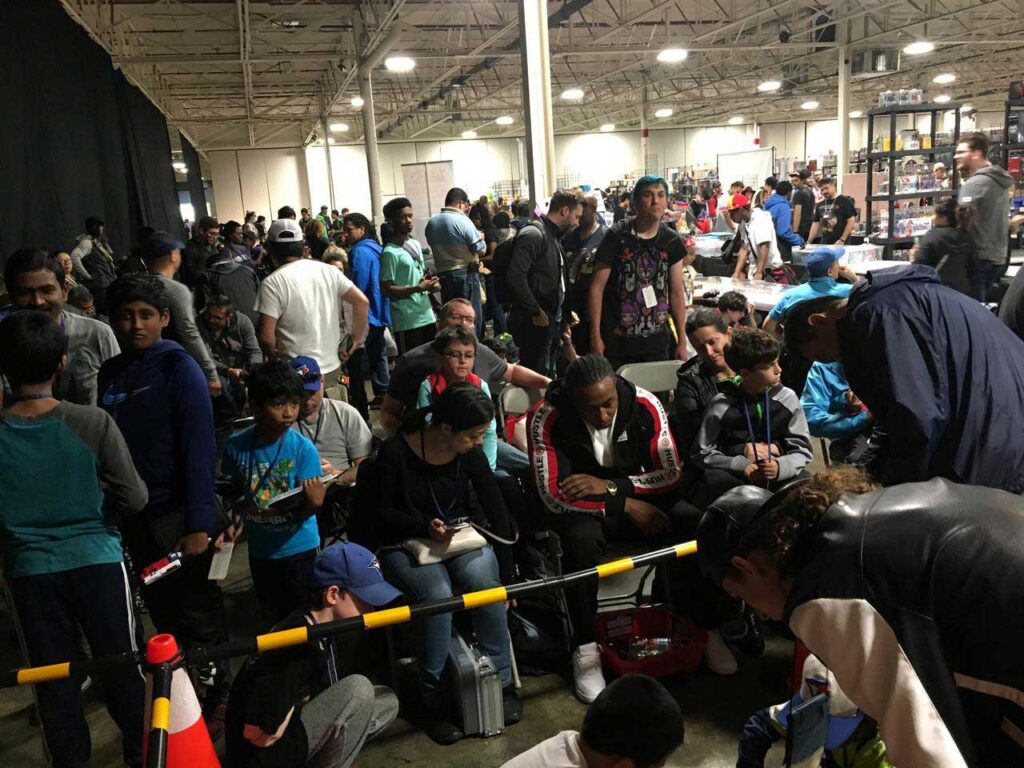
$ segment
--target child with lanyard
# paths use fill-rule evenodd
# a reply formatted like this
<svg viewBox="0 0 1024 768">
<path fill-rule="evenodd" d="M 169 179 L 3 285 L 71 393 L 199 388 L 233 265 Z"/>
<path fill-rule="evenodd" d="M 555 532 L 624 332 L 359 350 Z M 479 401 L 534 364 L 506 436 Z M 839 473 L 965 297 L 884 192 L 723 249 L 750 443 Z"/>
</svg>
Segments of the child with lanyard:
<svg viewBox="0 0 1024 768">
<path fill-rule="evenodd" d="M 226 445 L 222 463 L 224 473 L 243 491 L 249 502 L 249 560 L 256 595 L 267 620 L 276 624 L 307 598 L 312 565 L 320 545 L 316 514 L 323 505 L 326 489 L 321 479 L 321 462 L 316 448 L 308 438 L 290 428 L 297 418 L 303 395 L 301 376 L 285 362 L 277 361 L 258 366 L 250 375 L 247 386 L 256 424 L 232 437 Z M 306 504 L 286 521 L 266 514 L 269 503 L 279 494 L 302 486 Z M 224 534 L 227 540 L 237 539 L 243 522 L 238 522 Z"/>
<path fill-rule="evenodd" d="M 703 479 L 696 503 L 702 508 L 732 487 L 749 484 L 768 488 L 802 474 L 813 455 L 807 422 L 798 398 L 792 390 L 780 384 L 781 370 L 778 361 L 780 350 L 779 342 L 766 331 L 735 328 L 724 354 L 726 364 L 739 375 L 719 383 L 719 393 L 711 401 L 705 413 L 692 453 L 694 464 L 703 471 Z"/>
</svg>

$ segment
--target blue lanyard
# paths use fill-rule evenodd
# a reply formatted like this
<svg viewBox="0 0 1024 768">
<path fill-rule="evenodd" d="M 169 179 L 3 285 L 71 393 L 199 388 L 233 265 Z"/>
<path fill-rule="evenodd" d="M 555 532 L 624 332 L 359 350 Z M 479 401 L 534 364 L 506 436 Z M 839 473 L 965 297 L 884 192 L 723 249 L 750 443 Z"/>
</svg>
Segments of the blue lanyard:
<svg viewBox="0 0 1024 768">
<path fill-rule="evenodd" d="M 254 471 L 257 467 L 255 456 L 256 449 L 254 445 L 248 454 L 247 473 L 247 482 L 250 486 L 249 493 L 251 499 L 255 504 L 257 495 L 268 479 L 270 474 L 277 464 L 283 445 L 284 440 L 287 435 L 285 434 L 279 439 L 277 449 L 274 458 L 259 478 L 255 488 L 251 488 L 251 479 Z M 255 434 L 252 439 L 255 441 Z"/>
<path fill-rule="evenodd" d="M 747 426 L 751 444 L 753 448 L 756 463 L 760 462 L 757 450 L 757 446 L 756 437 L 747 403 L 744 399 L 743 403 Z M 769 446 L 771 445 L 771 430 L 769 404 L 770 400 L 768 390 L 764 393 L 765 402 L 764 409 L 764 418 L 766 429 L 766 441 Z M 765 460 L 768 461 L 771 457 L 770 446 Z"/>
</svg>

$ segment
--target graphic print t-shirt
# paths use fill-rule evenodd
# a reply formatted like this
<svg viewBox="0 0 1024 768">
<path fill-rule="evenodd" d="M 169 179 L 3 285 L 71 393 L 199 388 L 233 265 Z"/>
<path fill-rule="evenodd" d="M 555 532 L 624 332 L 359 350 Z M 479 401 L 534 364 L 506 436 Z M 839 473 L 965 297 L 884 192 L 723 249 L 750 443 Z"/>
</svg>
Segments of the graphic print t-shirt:
<svg viewBox="0 0 1024 768">
<path fill-rule="evenodd" d="M 823 200 L 815 207 L 814 221 L 820 223 L 820 238 L 822 244 L 830 245 L 836 242 L 841 236 L 849 219 L 856 216 L 856 212 L 853 199 L 843 194 L 831 200 Z"/>
<path fill-rule="evenodd" d="M 660 337 L 668 331 L 667 322 L 669 315 L 669 269 L 684 258 L 684 247 L 678 234 L 663 223 L 655 238 L 647 239 L 638 238 L 630 223 L 615 226 L 603 240 L 597 254 L 597 262 L 611 266 L 618 307 L 606 307 L 605 312 L 611 311 L 616 319 L 615 335 L 641 338 Z"/>
<path fill-rule="evenodd" d="M 314 445 L 309 439 L 290 429 L 278 440 L 268 445 L 256 445 L 254 426 L 230 438 L 225 448 L 222 463 L 222 471 L 237 484 L 248 489 L 257 505 L 264 506 L 281 493 L 298 487 L 303 480 L 320 476 L 320 458 Z M 255 521 L 247 521 L 250 556 L 259 559 L 280 559 L 316 548 L 320 544 L 316 516 L 311 516 L 304 521 L 274 525 L 262 524 Z"/>
</svg>

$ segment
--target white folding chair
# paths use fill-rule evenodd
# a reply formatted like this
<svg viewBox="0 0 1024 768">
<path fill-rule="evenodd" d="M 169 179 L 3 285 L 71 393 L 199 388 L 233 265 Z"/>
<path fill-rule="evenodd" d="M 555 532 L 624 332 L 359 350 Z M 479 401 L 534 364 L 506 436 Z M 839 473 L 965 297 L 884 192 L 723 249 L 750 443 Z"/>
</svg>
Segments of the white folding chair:
<svg viewBox="0 0 1024 768">
<path fill-rule="evenodd" d="M 635 385 L 644 389 L 654 394 L 659 395 L 674 391 L 676 386 L 678 368 L 682 365 L 682 361 L 676 360 L 627 364 L 618 369 L 618 374 Z"/>
</svg>

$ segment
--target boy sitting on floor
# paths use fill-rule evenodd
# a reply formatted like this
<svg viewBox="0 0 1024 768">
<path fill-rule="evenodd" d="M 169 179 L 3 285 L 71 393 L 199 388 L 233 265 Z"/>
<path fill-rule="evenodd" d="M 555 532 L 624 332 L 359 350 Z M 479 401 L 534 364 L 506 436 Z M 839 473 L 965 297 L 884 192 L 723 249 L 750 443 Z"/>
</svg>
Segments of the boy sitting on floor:
<svg viewBox="0 0 1024 768">
<path fill-rule="evenodd" d="M 796 393 L 780 384 L 779 343 L 767 331 L 736 328 L 724 354 L 726 362 L 739 376 L 719 383 L 720 392 L 713 399 L 706 410 L 691 458 L 704 474 L 697 504 L 702 508 L 729 489 L 745 483 L 766 487 L 791 479 L 801 473 L 813 457 L 807 422 Z"/>
<path fill-rule="evenodd" d="M 326 489 L 321 479 L 321 462 L 317 449 L 308 438 L 290 428 L 298 418 L 304 393 L 301 375 L 286 362 L 274 361 L 255 368 L 247 379 L 250 402 L 256 420 L 253 426 L 233 436 L 227 443 L 222 461 L 223 471 L 246 495 L 257 515 L 249 520 L 249 563 L 255 591 L 266 618 L 272 623 L 278 622 L 303 603 L 308 593 L 312 567 L 320 542 L 316 513 L 323 505 Z M 277 495 L 301 486 L 305 497 L 305 506 L 291 520 L 270 522 L 263 513 Z M 239 531 L 232 528 L 227 533 L 227 539 L 236 539 Z"/>
</svg>

